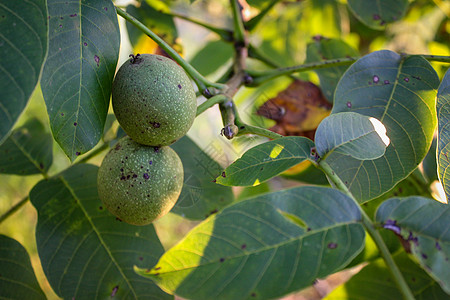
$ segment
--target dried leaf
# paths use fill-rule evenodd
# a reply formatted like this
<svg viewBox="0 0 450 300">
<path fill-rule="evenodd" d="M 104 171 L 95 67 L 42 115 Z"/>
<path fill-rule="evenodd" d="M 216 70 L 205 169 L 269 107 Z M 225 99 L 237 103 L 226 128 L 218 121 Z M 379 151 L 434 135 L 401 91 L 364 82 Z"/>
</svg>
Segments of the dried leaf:
<svg viewBox="0 0 450 300">
<path fill-rule="evenodd" d="M 304 136 L 313 139 L 316 128 L 321 121 L 330 114 L 331 105 L 324 97 L 319 87 L 308 81 L 295 80 L 284 90 L 279 93 L 275 98 L 271 98 L 260 107 L 257 111 L 258 115 L 271 119 L 278 123 L 269 130 L 285 135 Z"/>
</svg>

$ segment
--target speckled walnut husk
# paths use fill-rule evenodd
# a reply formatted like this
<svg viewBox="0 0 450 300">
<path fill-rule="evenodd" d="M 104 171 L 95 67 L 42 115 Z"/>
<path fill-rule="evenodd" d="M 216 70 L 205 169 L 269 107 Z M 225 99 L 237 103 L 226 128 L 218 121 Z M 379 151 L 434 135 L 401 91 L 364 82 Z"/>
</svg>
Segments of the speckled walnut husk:
<svg viewBox="0 0 450 300">
<path fill-rule="evenodd" d="M 117 73 L 112 88 L 112 104 L 117 120 L 127 134 L 135 141 L 144 145 L 157 146 L 170 145 L 186 134 L 192 125 L 196 115 L 196 95 L 191 83 L 184 70 L 173 61 L 163 56 L 146 54 L 142 54 L 127 61 L 123 64 Z"/>
<path fill-rule="evenodd" d="M 99 197 L 108 210 L 122 221 L 136 225 L 146 225 L 169 212 L 176 202 L 181 192 L 184 176 L 182 162 L 174 150 L 167 146 L 157 148 L 136 143 L 129 137 L 124 137 L 111 149 L 104 159 L 98 173 L 98 191 Z"/>
</svg>

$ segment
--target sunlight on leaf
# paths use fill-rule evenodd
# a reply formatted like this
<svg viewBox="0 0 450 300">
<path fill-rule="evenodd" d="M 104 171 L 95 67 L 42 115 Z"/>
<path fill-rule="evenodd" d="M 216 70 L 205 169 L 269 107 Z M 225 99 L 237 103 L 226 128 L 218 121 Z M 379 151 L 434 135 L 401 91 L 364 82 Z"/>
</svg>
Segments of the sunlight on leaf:
<svg viewBox="0 0 450 300">
<path fill-rule="evenodd" d="M 322 278 L 341 269 L 360 252 L 364 244 L 365 232 L 360 222 L 361 216 L 358 206 L 346 195 L 334 189 L 317 187 L 299 187 L 262 195 L 233 204 L 217 214 L 210 217 L 197 226 L 181 241 L 162 256 L 157 264 L 149 269 L 135 268 L 137 273 L 154 281 L 165 291 L 189 299 L 204 300 L 217 299 L 227 299 L 240 300 L 252 298 L 263 299 L 273 299 L 311 285 L 316 278 Z"/>
<path fill-rule="evenodd" d="M 387 135 L 381 131 L 386 131 L 382 123 L 373 118 L 353 112 L 341 112 L 329 116 L 320 124 L 316 132 L 315 141 L 317 151 L 321 158 L 325 159 L 334 152 L 337 152 L 344 155 L 348 155 L 359 160 L 372 160 L 381 157 L 385 152 L 387 146 L 380 135 Z"/>
<path fill-rule="evenodd" d="M 273 159 L 277 158 L 281 152 L 284 148 L 284 146 L 283 145 L 279 145 L 277 144 L 273 149 L 270 154 L 269 157 Z"/>
<path fill-rule="evenodd" d="M 448 204 L 448 202 L 444 188 L 442 184 L 442 183 L 437 180 L 436 180 L 431 183 L 430 188 L 432 192 L 433 197 L 438 201 L 445 204 Z"/>
<path fill-rule="evenodd" d="M 385 126 L 378 120 L 376 118 L 370 117 L 369 120 L 372 124 L 373 125 L 375 130 L 385 145 L 386 147 L 390 144 L 390 140 L 386 133 L 387 131 Z"/>
</svg>

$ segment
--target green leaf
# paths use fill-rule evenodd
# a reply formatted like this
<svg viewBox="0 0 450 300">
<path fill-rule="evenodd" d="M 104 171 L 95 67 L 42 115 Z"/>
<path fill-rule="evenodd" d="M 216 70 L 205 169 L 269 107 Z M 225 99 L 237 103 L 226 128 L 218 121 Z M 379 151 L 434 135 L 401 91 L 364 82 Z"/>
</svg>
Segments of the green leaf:
<svg viewBox="0 0 450 300">
<path fill-rule="evenodd" d="M 339 83 L 335 95 L 335 101 L 332 113 L 347 112 L 351 111 L 376 118 L 386 127 L 390 143 L 386 150 L 385 155 L 375 160 L 361 161 L 335 152 L 327 157 L 327 161 L 331 167 L 349 188 L 354 196 L 361 202 L 367 201 L 383 194 L 392 188 L 400 181 L 408 176 L 418 165 L 426 155 L 431 144 L 436 124 L 436 94 L 439 81 L 435 71 L 425 59 L 419 56 L 413 56 L 405 58 L 390 51 L 385 50 L 372 53 L 360 59 L 348 69 Z"/>
<path fill-rule="evenodd" d="M 447 200 L 449 199 L 450 191 L 450 182 L 447 180 L 450 176 L 450 169 L 448 168 L 450 164 L 449 156 L 450 144 L 450 127 L 449 129 L 450 121 L 450 70 L 448 70 L 445 75 L 439 87 L 437 98 L 438 133 L 438 142 L 437 159 L 439 178 L 444 188 Z"/>
<path fill-rule="evenodd" d="M 216 178 L 217 183 L 224 185 L 235 186 L 251 186 L 257 185 L 275 176 L 293 166 L 305 160 L 310 157 L 310 152 L 314 145 L 312 141 L 303 137 L 284 137 L 279 139 L 267 142 L 254 147 L 245 152 L 243 156 L 230 165 L 220 176 Z"/>
<path fill-rule="evenodd" d="M 46 297 L 39 285 L 32 267 L 29 255 L 24 247 L 20 243 L 13 239 L 3 235 L 0 235 L 0 268 L 1 272 L 0 281 L 0 299 L 14 299 L 21 300 L 25 299 L 29 300 L 42 299 L 46 300 Z"/>
<path fill-rule="evenodd" d="M 0 78 L 0 144 L 5 140 L 22 112 L 25 108 L 38 81 L 47 51 L 48 38 L 47 29 L 47 12 L 45 0 L 16 1 L 6 0 L 0 0 Z"/>
<path fill-rule="evenodd" d="M 318 187 L 300 187 L 268 194 L 237 203 L 226 208 L 221 212 L 209 218 L 196 227 L 178 244 L 166 252 L 151 270 L 137 269 L 138 273 L 153 280 L 166 291 L 189 299 L 267 299 L 276 298 L 311 285 L 316 278 L 322 278 L 344 267 L 362 249 L 365 233 L 361 224 L 359 208 L 344 194 L 336 190 Z"/>
<path fill-rule="evenodd" d="M 392 23 L 397 21 L 401 19 L 405 14 L 408 8 L 409 2 L 408 0 L 379 0 L 369 3 L 365 0 L 348 0 L 348 5 L 353 14 L 363 23 L 371 28 L 380 30 L 385 28 L 388 23 Z"/>
<path fill-rule="evenodd" d="M 213 182 L 215 177 L 222 171 L 222 167 L 214 160 L 194 143 L 189 137 L 185 136 L 171 146 L 177 153 L 182 161 L 184 169 L 184 183 L 183 188 L 176 204 L 171 212 L 175 213 L 187 218 L 197 220 L 202 220 L 221 209 L 225 206 L 233 202 L 234 196 L 231 188 L 219 185 Z"/>
<path fill-rule="evenodd" d="M 37 119 L 34 118 L 27 121 L 24 125 L 19 128 L 15 129 L 5 142 L 0 147 L 0 173 L 8 174 L 27 175 L 41 173 L 46 174 L 53 161 L 52 149 L 53 145 L 53 140 L 51 135 L 47 133 L 42 123 Z"/>
<path fill-rule="evenodd" d="M 30 199 L 38 212 L 38 221 L 36 229 L 36 238 L 38 251 L 44 272 L 55 292 L 64 299 L 104 299 L 108 298 L 129 299 L 169 299 L 170 297 L 162 292 L 151 281 L 143 280 L 133 272 L 133 265 L 144 266 L 154 265 L 164 250 L 158 238 L 152 225 L 144 226 L 135 226 L 123 223 L 117 219 L 104 208 L 97 195 L 97 175 L 98 167 L 86 164 L 76 164 L 62 173 L 50 179 L 39 182 L 32 190 L 30 194 Z"/>
<path fill-rule="evenodd" d="M 330 293 L 325 299 L 336 300 L 346 300 L 350 299 L 367 300 L 377 300 L 381 299 L 388 300 L 395 300 L 402 299 L 403 296 L 394 281 L 387 266 L 384 263 L 383 259 L 379 258 L 362 269 L 359 273 L 355 275 L 347 282 Z M 440 288 L 438 284 L 410 259 L 407 254 L 401 252 L 394 256 L 394 261 L 404 275 L 405 279 L 416 299 L 433 299 L 435 300 L 448 299 L 449 296 Z"/>
<path fill-rule="evenodd" d="M 385 228 L 391 230 L 402 237 L 409 246 L 412 253 L 418 261 L 421 266 L 437 281 L 446 292 L 450 294 L 450 263 L 448 259 L 450 256 L 450 207 L 446 205 L 430 199 L 416 196 L 405 198 L 395 198 L 385 201 L 378 209 L 376 215 L 376 221 L 382 223 Z"/>
<path fill-rule="evenodd" d="M 316 38 L 314 42 L 307 45 L 306 63 L 318 62 L 331 59 L 347 57 L 354 57 L 359 55 L 358 51 L 343 41 L 338 39 L 321 38 Z M 313 71 L 319 76 L 321 89 L 326 98 L 332 103 L 335 90 L 339 80 L 347 69 L 349 66 L 340 66 L 331 68 L 317 69 Z"/>
<path fill-rule="evenodd" d="M 131 4 L 126 7 L 126 11 L 137 19 L 172 46 L 176 45 L 176 40 L 178 36 L 178 33 L 172 16 L 162 13 L 161 8 L 159 10 L 149 5 L 146 1 L 141 2 L 139 8 Z M 157 45 L 146 35 L 132 24 L 127 21 L 126 25 L 129 38 L 135 52 L 145 53 L 154 52 Z M 152 1 L 155 2 L 162 2 L 160 1 Z"/>
<path fill-rule="evenodd" d="M 385 154 L 387 141 L 383 141 L 385 138 L 385 133 L 379 131 L 385 128 L 375 128 L 379 123 L 375 119 L 353 112 L 344 112 L 331 115 L 323 120 L 319 125 L 316 132 L 315 137 L 316 150 L 320 157 L 324 157 L 330 154 L 334 151 L 344 155 L 349 155 L 354 158 L 360 160 L 369 160 L 378 158 Z"/>
<path fill-rule="evenodd" d="M 119 53 L 120 37 L 117 17 L 114 6 L 110 0 L 101 1 L 85 0 L 67 2 L 56 0 L 48 0 L 49 24 L 49 53 L 44 68 L 41 82 L 43 95 L 45 100 L 54 138 L 72 161 L 79 155 L 85 153 L 95 146 L 102 136 L 103 131 L 110 100 L 111 88 Z"/>
<path fill-rule="evenodd" d="M 199 72 L 205 76 L 212 74 L 216 71 L 226 63 L 233 57 L 234 51 L 232 45 L 221 40 L 216 40 L 208 43 L 197 52 L 190 62 Z"/>
</svg>

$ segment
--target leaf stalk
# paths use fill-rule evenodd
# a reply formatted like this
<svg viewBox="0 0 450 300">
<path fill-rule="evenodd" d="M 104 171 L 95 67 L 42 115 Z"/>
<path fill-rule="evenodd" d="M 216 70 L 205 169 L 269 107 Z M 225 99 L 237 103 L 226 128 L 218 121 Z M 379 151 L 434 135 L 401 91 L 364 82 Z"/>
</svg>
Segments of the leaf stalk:
<svg viewBox="0 0 450 300">
<path fill-rule="evenodd" d="M 244 46 L 245 44 L 245 31 L 240 5 L 237 0 L 230 0 L 230 3 L 232 11 L 233 19 L 233 23 L 234 29 L 233 34 L 235 45 L 239 45 Z"/>
<path fill-rule="evenodd" d="M 219 35 L 222 40 L 230 42 L 234 39 L 232 39 L 233 34 L 230 30 L 213 26 L 213 25 L 197 20 L 193 19 L 188 16 L 187 16 L 172 12 L 167 12 L 169 13 L 164 13 L 170 16 L 185 20 L 191 23 L 195 24 L 204 28 Z"/>
<path fill-rule="evenodd" d="M 218 94 L 220 95 L 216 95 L 208 99 L 197 107 L 197 111 L 196 116 L 198 116 L 208 109 L 217 104 L 223 103 L 224 102 L 228 100 L 230 100 L 230 98 L 222 94 Z"/>
<path fill-rule="evenodd" d="M 360 211 L 362 219 L 362 223 L 368 233 L 374 241 L 394 279 L 405 299 L 414 300 L 414 296 L 404 278 L 393 259 L 386 245 L 379 232 L 377 231 L 373 222 L 361 207 L 348 188 L 336 174 L 325 160 L 320 160 L 314 163 L 324 172 L 335 187 L 351 198 L 358 207 Z"/>
</svg>

